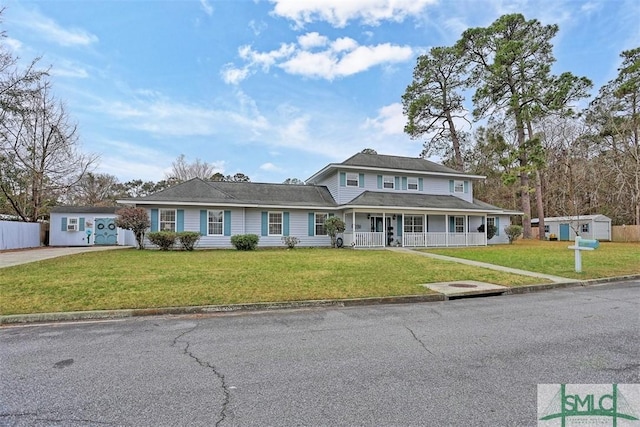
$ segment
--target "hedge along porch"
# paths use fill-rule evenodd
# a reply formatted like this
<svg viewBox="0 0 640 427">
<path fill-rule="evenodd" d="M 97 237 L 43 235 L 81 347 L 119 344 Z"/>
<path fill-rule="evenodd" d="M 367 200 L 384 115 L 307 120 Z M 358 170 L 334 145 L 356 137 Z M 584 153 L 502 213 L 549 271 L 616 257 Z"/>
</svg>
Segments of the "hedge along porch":
<svg viewBox="0 0 640 427">
<path fill-rule="evenodd" d="M 50 246 L 82 246 L 105 245 L 135 246 L 135 237 L 131 231 L 118 228 L 115 224 L 116 212 L 119 208 L 115 207 L 81 207 L 60 206 L 52 208 L 50 216 Z"/>
</svg>

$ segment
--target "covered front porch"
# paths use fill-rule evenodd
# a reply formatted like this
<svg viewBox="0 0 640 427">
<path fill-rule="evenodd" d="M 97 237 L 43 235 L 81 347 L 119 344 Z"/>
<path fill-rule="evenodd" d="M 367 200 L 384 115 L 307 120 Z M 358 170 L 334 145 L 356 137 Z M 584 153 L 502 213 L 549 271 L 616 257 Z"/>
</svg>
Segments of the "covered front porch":
<svg viewBox="0 0 640 427">
<path fill-rule="evenodd" d="M 343 236 L 344 245 L 356 248 L 383 248 L 389 246 L 418 247 L 442 247 L 483 246 L 487 245 L 486 231 L 477 232 L 479 226 L 486 223 L 486 213 L 450 212 L 430 212 L 392 211 L 366 212 L 358 210 L 351 210 L 344 213 L 343 219 L 347 225 Z"/>
</svg>

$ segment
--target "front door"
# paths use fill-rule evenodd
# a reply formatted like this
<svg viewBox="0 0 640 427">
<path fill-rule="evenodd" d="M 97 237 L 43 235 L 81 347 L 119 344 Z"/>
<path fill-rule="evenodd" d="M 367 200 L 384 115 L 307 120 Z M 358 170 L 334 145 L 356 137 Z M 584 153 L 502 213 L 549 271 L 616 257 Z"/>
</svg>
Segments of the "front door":
<svg viewBox="0 0 640 427">
<path fill-rule="evenodd" d="M 563 241 L 567 241 L 569 240 L 570 230 L 569 224 L 560 224 L 559 227 L 559 240 Z"/>
<path fill-rule="evenodd" d="M 94 239 L 94 245 L 117 245 L 117 231 L 115 223 L 115 218 L 95 218 Z"/>
</svg>

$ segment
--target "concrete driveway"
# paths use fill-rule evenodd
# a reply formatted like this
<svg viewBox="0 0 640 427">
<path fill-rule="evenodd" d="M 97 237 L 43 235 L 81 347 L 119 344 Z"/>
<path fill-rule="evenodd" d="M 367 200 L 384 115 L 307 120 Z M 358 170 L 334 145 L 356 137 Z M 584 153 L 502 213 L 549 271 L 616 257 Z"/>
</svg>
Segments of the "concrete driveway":
<svg viewBox="0 0 640 427">
<path fill-rule="evenodd" d="M 0 268 L 8 267 L 47 259 L 87 252 L 91 252 L 109 250 L 128 248 L 127 246 L 88 246 L 86 247 L 44 247 L 19 250 L 15 250 L 0 252 Z"/>
</svg>

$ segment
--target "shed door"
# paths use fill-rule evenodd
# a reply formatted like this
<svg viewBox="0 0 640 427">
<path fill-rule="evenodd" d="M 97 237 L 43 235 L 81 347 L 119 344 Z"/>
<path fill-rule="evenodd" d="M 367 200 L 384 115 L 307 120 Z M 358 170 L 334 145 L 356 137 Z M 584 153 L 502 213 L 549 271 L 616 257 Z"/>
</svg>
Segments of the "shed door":
<svg viewBox="0 0 640 427">
<path fill-rule="evenodd" d="M 95 236 L 94 241 L 95 245 L 117 245 L 117 231 L 115 223 L 115 218 L 95 218 Z"/>
<path fill-rule="evenodd" d="M 559 240 L 563 241 L 567 241 L 569 240 L 570 230 L 569 224 L 559 224 Z"/>
</svg>

